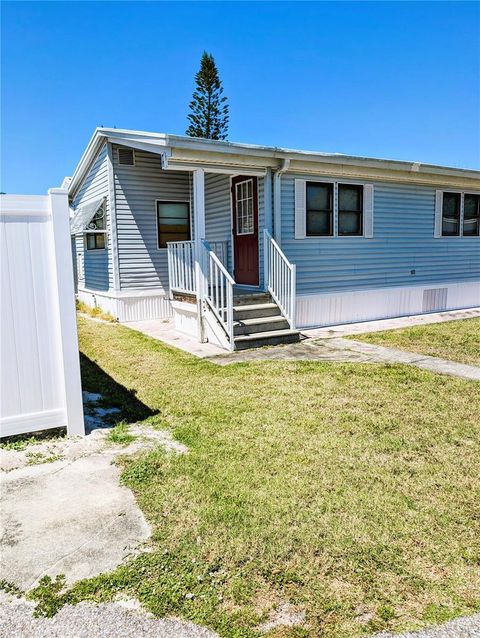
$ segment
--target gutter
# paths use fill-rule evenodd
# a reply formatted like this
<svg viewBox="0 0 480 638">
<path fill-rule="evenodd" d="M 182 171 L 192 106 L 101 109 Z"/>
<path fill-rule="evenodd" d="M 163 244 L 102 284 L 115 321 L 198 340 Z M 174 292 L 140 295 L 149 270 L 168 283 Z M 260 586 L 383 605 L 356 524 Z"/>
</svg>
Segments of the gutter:
<svg viewBox="0 0 480 638">
<path fill-rule="evenodd" d="M 274 237 L 278 245 L 281 246 L 281 177 L 290 167 L 290 158 L 284 158 L 281 167 L 274 173 L 273 180 L 273 190 L 274 204 L 273 208 L 274 224 Z"/>
</svg>

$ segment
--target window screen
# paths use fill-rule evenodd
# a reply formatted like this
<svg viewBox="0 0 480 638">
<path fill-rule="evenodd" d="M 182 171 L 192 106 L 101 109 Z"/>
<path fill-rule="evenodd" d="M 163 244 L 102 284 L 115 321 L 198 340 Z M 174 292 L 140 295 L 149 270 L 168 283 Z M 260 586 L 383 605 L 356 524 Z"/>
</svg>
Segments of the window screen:
<svg viewBox="0 0 480 638">
<path fill-rule="evenodd" d="M 464 196 L 464 208 L 463 231 L 463 236 L 478 236 L 480 233 L 480 194 L 466 194 Z"/>
<path fill-rule="evenodd" d="M 442 236 L 458 236 L 460 231 L 460 211 L 461 193 L 454 193 L 444 192 L 443 195 L 442 220 Z"/>
<path fill-rule="evenodd" d="M 306 236 L 331 236 L 333 233 L 333 184 L 312 182 L 307 182 L 306 187 Z"/>
<path fill-rule="evenodd" d="M 158 244 L 159 248 L 166 248 L 167 242 L 189 241 L 191 237 L 190 230 L 190 207 L 188 202 L 157 202 Z"/>
<path fill-rule="evenodd" d="M 348 235 L 357 236 L 363 234 L 363 186 L 359 185 L 354 185 L 338 184 L 338 234 L 343 236 Z"/>
</svg>

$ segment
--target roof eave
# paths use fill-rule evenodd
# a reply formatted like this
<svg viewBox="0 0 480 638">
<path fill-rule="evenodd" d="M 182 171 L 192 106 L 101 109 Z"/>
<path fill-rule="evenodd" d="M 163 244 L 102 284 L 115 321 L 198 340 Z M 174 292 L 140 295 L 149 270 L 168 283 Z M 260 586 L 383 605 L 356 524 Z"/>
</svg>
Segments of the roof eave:
<svg viewBox="0 0 480 638">
<path fill-rule="evenodd" d="M 292 171 L 295 164 L 314 167 L 315 163 L 319 167 L 357 167 L 366 171 L 370 169 L 387 172 L 393 175 L 408 175 L 411 182 L 426 183 L 426 177 L 431 176 L 427 181 L 431 183 L 438 177 L 448 177 L 449 186 L 453 184 L 457 179 L 459 183 L 475 182 L 475 187 L 480 188 L 480 171 L 471 169 L 456 168 L 409 161 L 351 156 L 334 153 L 324 153 L 211 140 L 193 138 L 182 136 L 122 129 L 96 128 L 76 168 L 69 185 L 69 196 L 75 194 L 91 164 L 106 141 L 160 153 L 172 151 L 172 164 L 183 159 L 187 160 L 194 152 L 199 162 L 203 156 L 206 163 L 215 155 L 223 157 L 229 156 L 232 162 L 234 154 L 238 157 L 248 157 L 252 159 L 252 163 L 277 169 L 285 159 L 292 161 Z"/>
</svg>

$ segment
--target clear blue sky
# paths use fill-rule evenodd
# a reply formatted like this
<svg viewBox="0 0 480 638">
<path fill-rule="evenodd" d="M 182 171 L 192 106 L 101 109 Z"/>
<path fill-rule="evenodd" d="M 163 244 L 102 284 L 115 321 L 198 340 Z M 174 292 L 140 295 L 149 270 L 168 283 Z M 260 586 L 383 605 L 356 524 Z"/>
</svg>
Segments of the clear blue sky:
<svg viewBox="0 0 480 638">
<path fill-rule="evenodd" d="M 480 168 L 480 4 L 472 2 L 375 3 L 253 2 L 177 2 L 3 2 L 2 10 L 2 128 L 3 190 L 10 193 L 43 193 L 72 173 L 96 125 L 184 134 L 187 109 L 202 50 L 210 51 L 216 59 L 230 105 L 230 141 L 235 141 L 411 160 L 465 167 Z"/>
</svg>

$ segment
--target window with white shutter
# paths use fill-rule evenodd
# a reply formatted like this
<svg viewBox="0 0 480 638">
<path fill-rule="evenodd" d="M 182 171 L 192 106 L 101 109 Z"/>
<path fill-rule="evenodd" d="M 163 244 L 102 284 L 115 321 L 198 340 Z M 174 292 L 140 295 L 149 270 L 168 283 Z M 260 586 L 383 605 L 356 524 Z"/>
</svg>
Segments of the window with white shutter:
<svg viewBox="0 0 480 638">
<path fill-rule="evenodd" d="M 330 181 L 295 179 L 295 239 L 329 237 L 336 236 L 373 238 L 374 188 L 372 184 L 353 184 Z"/>
<path fill-rule="evenodd" d="M 476 193 L 450 190 L 437 190 L 435 198 L 435 213 L 434 236 L 436 238 L 480 237 L 480 193 Z"/>
</svg>

